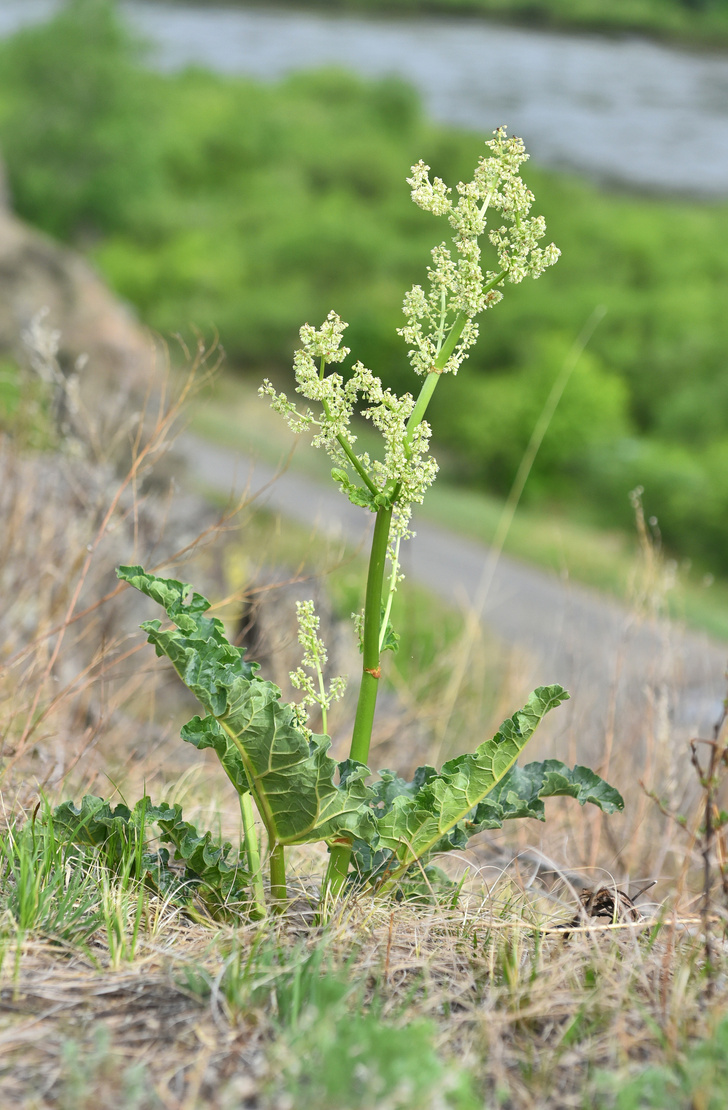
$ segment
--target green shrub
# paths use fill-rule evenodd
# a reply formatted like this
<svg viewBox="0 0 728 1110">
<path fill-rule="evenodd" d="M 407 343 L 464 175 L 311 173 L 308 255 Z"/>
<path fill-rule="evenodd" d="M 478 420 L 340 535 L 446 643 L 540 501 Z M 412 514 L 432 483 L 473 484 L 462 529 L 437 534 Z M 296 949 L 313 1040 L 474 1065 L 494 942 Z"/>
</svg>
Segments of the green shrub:
<svg viewBox="0 0 728 1110">
<path fill-rule="evenodd" d="M 96 235 L 115 227 L 127 227 L 139 205 L 144 205 L 161 185 L 161 161 L 155 131 L 159 122 L 152 94 L 155 84 L 137 62 L 139 47 L 118 18 L 112 0 L 70 0 L 50 22 L 26 29 L 0 44 L 0 136 L 11 192 L 20 215 L 55 235 L 65 238 L 74 235 Z"/>
</svg>

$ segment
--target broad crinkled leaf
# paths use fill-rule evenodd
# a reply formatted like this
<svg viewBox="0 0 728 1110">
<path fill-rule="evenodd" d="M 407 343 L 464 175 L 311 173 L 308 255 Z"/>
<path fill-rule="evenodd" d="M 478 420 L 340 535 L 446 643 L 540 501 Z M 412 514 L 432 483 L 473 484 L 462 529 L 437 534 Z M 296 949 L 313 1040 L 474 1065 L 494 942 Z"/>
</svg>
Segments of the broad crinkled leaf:
<svg viewBox="0 0 728 1110">
<path fill-rule="evenodd" d="M 370 787 L 374 795 L 372 804 L 382 817 L 391 810 L 395 798 L 402 796 L 415 797 L 427 782 L 437 777 L 437 770 L 428 764 L 417 768 L 411 781 L 404 780 L 391 770 L 384 769 L 379 772 L 381 778 Z"/>
<path fill-rule="evenodd" d="M 411 784 L 386 771 L 374 786 L 380 835 L 376 854 L 361 852 L 360 869 L 365 871 L 369 861 L 373 876 L 401 875 L 412 862 L 433 853 L 466 847 L 469 838 L 482 830 L 500 828 L 505 820 L 528 817 L 544 820 L 544 797 L 571 796 L 581 804 L 592 803 L 608 814 L 624 809 L 621 794 L 587 767 L 576 766 L 571 770 L 560 761 L 552 759 L 517 767 L 515 760 L 546 712 L 569 696 L 559 686 L 536 689 L 523 711 L 504 723 L 494 738 L 480 746 L 473 755 L 463 755 L 445 764 L 439 775 L 430 767 L 419 767 Z M 387 847 L 393 855 L 388 869 L 383 851 Z"/>
<path fill-rule="evenodd" d="M 440 773 L 431 775 L 431 768 L 424 769 L 425 784 L 413 794 L 403 789 L 391 799 L 391 808 L 376 822 L 379 834 L 378 848 L 388 847 L 396 853 L 400 862 L 397 875 L 413 861 L 432 851 L 442 843 L 454 847 L 452 833 L 490 793 L 508 773 L 545 714 L 569 697 L 561 686 L 553 685 L 536 689 L 522 710 L 504 722 L 494 737 L 480 745 L 474 753 L 460 756 L 445 763 Z M 467 835 L 462 831 L 453 837 L 467 841 Z M 393 776 L 388 785 L 393 786 Z"/>
<path fill-rule="evenodd" d="M 97 848 L 105 844 L 115 834 L 121 837 L 123 843 L 135 843 L 137 834 L 135 826 L 130 824 L 131 811 L 125 804 L 121 803 L 112 808 L 109 802 L 102 798 L 91 795 L 84 795 L 81 806 L 77 807 L 70 801 L 65 802 L 54 808 L 53 815 L 54 828 L 64 830 L 65 834 L 77 844 Z"/>
<path fill-rule="evenodd" d="M 167 579 L 146 573 L 141 566 L 122 566 L 117 569 L 117 577 L 133 586 L 161 605 L 176 624 L 181 619 L 180 625 L 207 642 L 216 643 L 222 650 L 222 657 L 233 663 L 238 662 L 242 672 L 250 676 L 259 666 L 243 661 L 244 650 L 235 647 L 228 642 L 223 623 L 217 618 L 204 617 L 211 603 L 201 595 L 193 591 L 191 585 L 172 579 Z"/>
<path fill-rule="evenodd" d="M 333 778 L 338 765 L 327 753 L 331 743 L 328 737 L 313 734 L 309 742 L 295 723 L 291 706 L 279 701 L 280 691 L 273 683 L 258 681 L 254 691 L 241 690 L 238 682 L 230 688 L 230 712 L 224 717 L 193 718 L 183 729 L 183 738 L 201 748 L 210 746 L 222 751 L 221 734 L 232 743 L 235 736 L 245 750 L 244 760 L 262 818 L 280 844 L 299 843 L 349 834 L 371 838 L 376 830 L 374 820 L 366 804 L 371 796 L 363 778 L 369 774 L 367 767 L 336 786 Z"/>
<path fill-rule="evenodd" d="M 429 780 L 438 775 L 434 767 L 426 765 L 417 768 L 411 781 L 405 780 L 391 770 L 383 769 L 379 772 L 380 778 L 370 786 L 371 798 L 369 805 L 379 820 L 391 811 L 395 799 L 400 796 L 413 798 Z M 352 845 L 352 863 L 355 884 L 375 883 L 391 870 L 392 861 L 397 862 L 392 849 L 388 847 L 376 847 L 379 843 L 378 837 L 374 842 L 370 843 L 355 838 Z M 345 773 L 346 764 L 340 764 L 342 778 Z"/>
<path fill-rule="evenodd" d="M 398 865 L 392 850 L 388 848 L 376 849 L 370 844 L 360 839 L 354 839 L 352 845 L 352 852 L 351 861 L 352 869 L 349 873 L 349 878 L 355 887 L 361 887 L 368 884 L 375 885 L 392 870 L 392 862 Z"/>
<path fill-rule="evenodd" d="M 539 763 L 527 765 L 524 769 L 536 785 L 542 777 L 542 783 L 539 787 L 540 797 L 569 796 L 574 798 L 583 806 L 586 802 L 597 805 L 607 814 L 623 810 L 624 801 L 620 793 L 589 768 L 577 765 L 571 770 L 558 760 L 551 759 Z"/>
<path fill-rule="evenodd" d="M 167 656 L 184 682 L 213 714 L 217 706 L 224 709 L 226 698 L 225 690 L 231 673 L 252 679 L 259 666 L 244 659 L 244 650 L 229 644 L 222 621 L 204 616 L 210 605 L 206 598 L 194 592 L 188 584 L 147 574 L 139 566 L 118 568 L 117 576 L 162 605 L 170 618 L 177 626 L 178 632 L 162 633 L 155 638 L 151 636 L 162 628 L 159 621 L 144 622 L 141 627 L 150 634 L 150 642 L 154 643 L 158 654 Z M 215 680 L 218 674 L 225 675 L 226 687 L 218 691 Z"/>
<path fill-rule="evenodd" d="M 210 747 L 214 750 L 228 776 L 239 794 L 247 793 L 250 789 L 242 758 L 239 749 L 232 739 L 218 723 L 216 718 L 211 716 L 203 719 L 196 715 L 181 728 L 181 738 L 200 750 Z"/>
<path fill-rule="evenodd" d="M 545 821 L 544 798 L 559 796 L 573 797 L 582 806 L 588 803 L 594 804 L 608 814 L 623 810 L 624 803 L 620 793 L 588 768 L 578 765 L 570 769 L 560 761 L 552 759 L 541 762 L 535 762 L 522 767 L 514 766 L 467 818 L 433 847 L 433 851 L 440 852 L 464 847 L 470 837 L 483 830 L 501 828 L 504 821 L 517 818 L 532 818 Z"/>
<path fill-rule="evenodd" d="M 173 845 L 176 859 L 184 863 L 189 876 L 207 884 L 213 891 L 224 897 L 239 897 L 243 892 L 242 888 L 250 879 L 248 871 L 235 856 L 231 856 L 232 846 L 229 841 L 217 842 L 210 831 L 200 834 L 194 826 L 182 818 L 181 805 L 154 807 L 151 818 L 162 831 L 162 841 Z"/>
<path fill-rule="evenodd" d="M 487 807 L 492 807 L 496 815 L 502 820 L 520 816 L 534 817 L 544 820 L 544 808 L 540 799 L 558 796 L 574 797 L 582 806 L 588 802 L 596 805 L 608 814 L 623 810 L 624 802 L 618 791 L 607 783 L 589 768 L 578 765 L 570 769 L 559 760 L 549 759 L 542 762 L 534 762 L 521 767 L 515 766 L 476 810 L 475 821 L 486 820 Z"/>
<path fill-rule="evenodd" d="M 142 624 L 158 654 L 167 656 L 182 679 L 207 711 L 208 717 L 193 719 L 184 729 L 183 738 L 198 747 L 213 747 L 238 790 L 250 788 L 269 835 L 278 843 L 291 844 L 351 834 L 369 840 L 375 833 L 374 817 L 366 804 L 370 796 L 361 774 L 353 775 L 338 785 L 333 781 L 337 766 L 327 753 L 331 743 L 328 737 L 314 735 L 309 739 L 297 725 L 292 706 L 281 702 L 279 687 L 254 675 L 258 665 L 245 662 L 242 651 L 228 643 L 222 622 L 204 615 L 210 604 L 183 583 L 146 574 L 140 567 L 121 567 L 117 573 L 123 579 L 163 605 L 176 628 L 164 631 L 157 620 Z"/>
<path fill-rule="evenodd" d="M 203 898 L 220 906 L 226 901 L 239 901 L 248 897 L 249 874 L 231 854 L 233 848 L 229 842 L 217 842 L 209 831 L 202 834 L 190 823 L 184 820 L 180 804 L 153 806 L 148 796 L 138 801 L 132 810 L 122 803 L 114 807 L 102 798 L 86 794 L 79 808 L 71 802 L 65 802 L 53 809 L 53 822 L 57 833 L 62 830 L 70 841 L 80 845 L 102 849 L 107 866 L 116 867 L 142 848 L 140 859 L 143 874 L 152 878 L 157 887 L 186 902 L 190 900 L 190 882 L 204 884 L 206 888 Z M 184 881 L 168 867 L 169 853 L 165 848 L 153 853 L 148 846 L 148 828 L 156 824 L 161 830 L 161 841 L 173 846 L 175 859 L 185 867 Z"/>
</svg>

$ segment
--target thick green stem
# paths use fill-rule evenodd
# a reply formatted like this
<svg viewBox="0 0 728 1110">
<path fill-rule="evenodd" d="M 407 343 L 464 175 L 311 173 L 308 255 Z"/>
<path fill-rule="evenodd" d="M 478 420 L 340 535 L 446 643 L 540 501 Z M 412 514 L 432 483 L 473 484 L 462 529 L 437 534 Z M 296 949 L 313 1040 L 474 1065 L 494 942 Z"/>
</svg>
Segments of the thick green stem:
<svg viewBox="0 0 728 1110">
<path fill-rule="evenodd" d="M 270 875 L 271 899 L 275 912 L 282 913 L 287 900 L 284 847 L 281 843 L 276 843 L 271 846 L 269 859 Z"/>
<path fill-rule="evenodd" d="M 393 563 L 391 571 L 387 593 L 387 597 L 381 622 L 379 641 L 379 649 L 381 654 L 390 617 L 395 592 L 396 592 L 400 566 L 399 559 L 399 554 L 401 539 L 398 535 L 393 553 Z"/>
<path fill-rule="evenodd" d="M 372 542 L 367 582 L 363 631 L 363 668 L 349 758 L 365 764 L 368 759 L 380 677 L 380 641 L 381 607 L 387 551 L 392 513 L 392 506 L 378 510 Z M 323 898 L 336 897 L 343 887 L 348 870 L 351 854 L 351 844 L 347 842 L 335 845 L 331 850 L 329 865 L 323 889 Z"/>
<path fill-rule="evenodd" d="M 321 892 L 321 903 L 319 919 L 319 923 L 323 923 L 327 918 L 330 906 L 338 897 L 345 884 L 349 868 L 352 849 L 351 844 L 347 842 L 342 842 L 331 846 L 328 866 Z"/>
<path fill-rule="evenodd" d="M 259 844 L 255 826 L 251 793 L 247 792 L 239 796 L 244 842 L 248 866 L 251 876 L 251 882 L 253 897 L 253 905 L 250 916 L 255 920 L 260 920 L 266 916 L 265 900 Z"/>
<path fill-rule="evenodd" d="M 468 317 L 464 312 L 460 312 L 456 318 L 438 352 L 432 368 L 426 377 L 412 412 L 407 423 L 406 431 L 405 446 L 409 447 L 417 427 L 421 423 L 444 368 L 453 353 L 467 322 Z M 501 282 L 507 274 L 507 270 L 502 270 L 491 279 L 483 288 L 483 292 L 487 293 Z"/>
<path fill-rule="evenodd" d="M 367 582 L 363 631 L 363 669 L 350 752 L 350 758 L 365 764 L 368 759 L 380 674 L 380 651 L 379 644 L 384 576 L 392 512 L 392 506 L 378 510 L 372 542 Z"/>
<path fill-rule="evenodd" d="M 437 385 L 442 375 L 440 368 L 434 368 L 428 373 L 422 386 L 414 408 L 408 420 L 406 429 L 405 444 L 406 450 L 410 447 L 415 431 L 423 419 L 428 406 Z"/>
<path fill-rule="evenodd" d="M 287 897 L 285 871 L 284 847 L 275 838 L 275 824 L 265 791 L 260 789 L 247 752 L 240 739 L 223 718 L 218 718 L 218 724 L 228 735 L 239 751 L 250 787 L 250 791 L 266 830 L 270 847 L 269 860 L 271 884 L 271 898 L 277 912 L 282 912 Z M 252 806 L 250 813 L 252 821 Z"/>
<path fill-rule="evenodd" d="M 386 555 L 393 506 L 396 502 L 400 492 L 400 482 L 392 482 L 387 489 L 389 507 L 378 512 L 373 536 L 366 595 L 363 646 L 363 671 L 349 757 L 365 764 L 368 760 L 380 673 L 381 605 Z M 446 364 L 453 353 L 468 321 L 467 314 L 460 312 L 443 340 L 431 370 L 426 377 L 406 426 L 404 447 L 409 454 L 416 429 L 423 419 Z M 322 901 L 337 897 L 345 882 L 351 855 L 351 844 L 343 842 L 332 847 L 322 894 Z M 502 281 L 507 271 L 503 270 L 492 278 L 483 289 L 486 293 Z"/>
<path fill-rule="evenodd" d="M 468 317 L 462 311 L 456 318 L 439 350 L 432 368 L 428 373 L 418 395 L 414 408 L 407 422 L 404 446 L 409 455 L 415 431 L 423 419 L 446 364 L 453 353 L 465 327 Z M 484 287 L 484 294 L 502 282 L 508 270 L 502 270 L 491 279 Z M 392 503 L 395 503 L 399 495 L 400 483 L 393 482 L 388 490 Z"/>
</svg>

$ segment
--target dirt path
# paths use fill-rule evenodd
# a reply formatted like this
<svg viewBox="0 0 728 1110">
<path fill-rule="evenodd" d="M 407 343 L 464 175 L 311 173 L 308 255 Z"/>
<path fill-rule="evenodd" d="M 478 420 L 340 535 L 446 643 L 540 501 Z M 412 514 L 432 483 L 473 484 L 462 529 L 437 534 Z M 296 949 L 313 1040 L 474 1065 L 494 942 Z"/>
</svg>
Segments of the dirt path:
<svg viewBox="0 0 728 1110">
<path fill-rule="evenodd" d="M 405 573 L 457 606 L 475 610 L 513 656 L 513 695 L 526 694 L 534 685 L 559 682 L 569 690 L 573 700 L 561 712 L 557 741 L 563 755 L 565 738 L 574 757 L 584 761 L 602 758 L 605 736 L 617 745 L 636 745 L 638 750 L 664 738 L 682 746 L 694 734 L 708 735 L 724 697 L 728 647 L 670 622 L 646 619 L 604 595 L 503 555 L 493 567 L 486 546 L 435 526 L 415 521 L 417 535 L 402 554 Z M 185 456 L 190 479 L 203 488 L 239 495 L 247 488 L 253 494 L 270 482 L 258 503 L 325 532 L 359 544 L 372 524 L 333 487 L 327 488 L 304 476 L 286 472 L 274 481 L 274 469 L 186 434 L 178 443 Z"/>
</svg>

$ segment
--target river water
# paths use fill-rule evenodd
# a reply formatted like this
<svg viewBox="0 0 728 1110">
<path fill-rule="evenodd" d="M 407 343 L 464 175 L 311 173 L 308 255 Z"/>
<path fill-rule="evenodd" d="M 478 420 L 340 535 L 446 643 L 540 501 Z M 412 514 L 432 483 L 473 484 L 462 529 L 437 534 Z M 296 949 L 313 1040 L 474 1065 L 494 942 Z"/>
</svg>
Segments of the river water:
<svg viewBox="0 0 728 1110">
<path fill-rule="evenodd" d="M 135 26 L 151 41 L 153 62 L 166 70 L 194 64 L 271 81 L 293 70 L 335 64 L 372 77 L 395 74 L 415 85 L 433 119 L 489 133 L 501 123 L 522 136 L 535 160 L 545 166 L 577 171 L 601 181 L 645 190 L 705 197 L 728 197 L 728 56 L 686 51 L 633 37 L 615 38 L 516 29 L 468 19 L 365 17 L 303 10 L 180 5 L 159 0 L 127 0 L 120 5 Z M 57 5 L 53 0 L 0 0 L 0 35 L 45 15 Z"/>
</svg>

